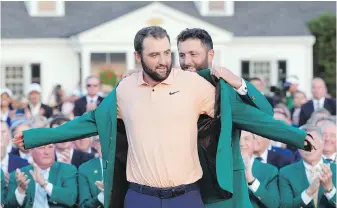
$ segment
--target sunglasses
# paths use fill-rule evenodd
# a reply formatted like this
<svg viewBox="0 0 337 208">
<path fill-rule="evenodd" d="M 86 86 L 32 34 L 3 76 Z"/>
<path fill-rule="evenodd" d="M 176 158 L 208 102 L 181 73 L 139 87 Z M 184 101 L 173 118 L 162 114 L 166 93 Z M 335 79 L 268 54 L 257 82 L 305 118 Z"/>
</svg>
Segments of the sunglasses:
<svg viewBox="0 0 337 208">
<path fill-rule="evenodd" d="M 98 85 L 87 84 L 86 86 L 89 88 L 90 87 L 98 87 Z"/>
</svg>

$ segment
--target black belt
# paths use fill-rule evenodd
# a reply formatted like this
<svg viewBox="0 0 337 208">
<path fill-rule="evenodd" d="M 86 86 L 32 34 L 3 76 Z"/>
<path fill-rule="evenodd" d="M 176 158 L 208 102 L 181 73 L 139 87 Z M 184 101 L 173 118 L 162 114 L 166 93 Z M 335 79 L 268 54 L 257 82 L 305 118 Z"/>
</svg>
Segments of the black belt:
<svg viewBox="0 0 337 208">
<path fill-rule="evenodd" d="M 199 187 L 197 183 L 195 181 L 195 183 L 173 187 L 167 188 L 156 188 L 138 184 L 134 183 L 129 183 L 129 188 L 132 190 L 142 194 L 153 196 L 157 197 L 161 199 L 167 199 L 176 197 L 182 195 L 191 191 L 199 189 Z"/>
</svg>

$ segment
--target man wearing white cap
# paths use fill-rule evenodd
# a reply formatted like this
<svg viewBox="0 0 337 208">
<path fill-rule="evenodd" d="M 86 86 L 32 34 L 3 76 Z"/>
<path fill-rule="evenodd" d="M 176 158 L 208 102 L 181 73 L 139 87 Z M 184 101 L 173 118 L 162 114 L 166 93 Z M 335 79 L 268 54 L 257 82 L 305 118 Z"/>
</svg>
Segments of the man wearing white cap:
<svg viewBox="0 0 337 208">
<path fill-rule="evenodd" d="M 286 102 L 288 109 L 290 109 L 294 108 L 293 100 L 293 96 L 294 94 L 298 89 L 299 84 L 299 80 L 297 76 L 293 75 L 286 78 L 286 83 L 289 87 L 286 98 Z"/>
<path fill-rule="evenodd" d="M 37 83 L 33 83 L 29 86 L 27 94 L 28 93 L 29 102 L 28 109 L 25 110 L 25 113 L 28 113 L 31 117 L 35 117 L 36 116 L 41 115 L 47 118 L 51 117 L 53 113 L 52 108 L 40 102 L 42 101 L 40 100 L 41 94 L 41 86 Z"/>
</svg>

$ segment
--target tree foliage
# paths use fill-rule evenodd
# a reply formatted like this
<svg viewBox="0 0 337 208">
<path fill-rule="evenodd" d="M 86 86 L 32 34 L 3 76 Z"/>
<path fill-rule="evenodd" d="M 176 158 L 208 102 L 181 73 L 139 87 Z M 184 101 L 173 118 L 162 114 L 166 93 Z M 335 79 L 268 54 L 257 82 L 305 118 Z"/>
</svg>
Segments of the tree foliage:
<svg viewBox="0 0 337 208">
<path fill-rule="evenodd" d="M 316 41 L 314 45 L 313 51 L 314 59 L 314 75 L 323 78 L 326 82 L 328 89 L 329 94 L 333 97 L 336 97 L 336 15 L 331 13 L 325 13 L 320 16 L 313 19 L 307 24 L 312 34 L 316 37 Z"/>
</svg>

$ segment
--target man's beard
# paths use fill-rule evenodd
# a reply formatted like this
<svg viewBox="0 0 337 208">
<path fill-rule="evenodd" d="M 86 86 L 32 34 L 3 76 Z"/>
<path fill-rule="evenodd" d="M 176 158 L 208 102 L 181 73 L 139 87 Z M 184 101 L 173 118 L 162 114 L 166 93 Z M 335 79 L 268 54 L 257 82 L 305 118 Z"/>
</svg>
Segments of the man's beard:
<svg viewBox="0 0 337 208">
<path fill-rule="evenodd" d="M 188 70 L 190 66 L 191 67 L 195 68 L 196 71 L 199 71 L 200 70 L 209 68 L 208 58 L 206 57 L 204 61 L 200 64 L 187 64 L 189 65 L 182 64 L 181 67 L 183 70 Z"/>
<path fill-rule="evenodd" d="M 166 79 L 169 75 L 172 69 L 172 62 L 170 66 L 166 65 L 160 65 L 156 67 L 166 67 L 167 71 L 166 71 L 165 75 L 162 75 L 154 71 L 156 69 L 152 70 L 146 66 L 145 61 L 144 63 L 143 58 L 141 58 L 141 64 L 144 72 L 153 80 L 157 82 L 160 82 Z"/>
</svg>

